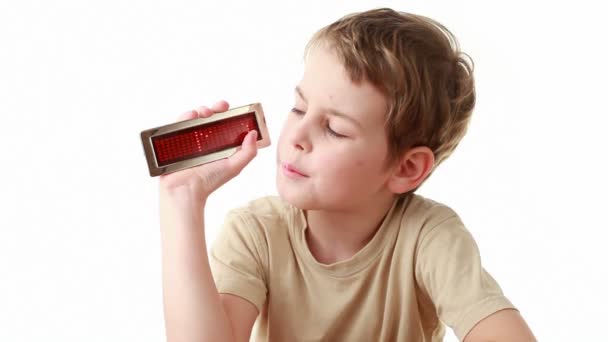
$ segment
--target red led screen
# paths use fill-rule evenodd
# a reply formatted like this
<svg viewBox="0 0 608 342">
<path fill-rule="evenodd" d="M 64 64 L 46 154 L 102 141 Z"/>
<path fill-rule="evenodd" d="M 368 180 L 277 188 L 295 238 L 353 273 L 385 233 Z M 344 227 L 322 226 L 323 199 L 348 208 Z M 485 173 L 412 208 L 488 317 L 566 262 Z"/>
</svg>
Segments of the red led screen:
<svg viewBox="0 0 608 342">
<path fill-rule="evenodd" d="M 255 116 L 255 112 L 251 112 L 246 114 L 196 126 L 152 138 L 152 142 L 158 166 L 163 166 L 180 161 L 193 158 L 226 149 L 232 147 L 240 146 L 247 133 L 251 130 L 256 130 L 258 133 L 258 141 L 262 137 Z"/>
</svg>

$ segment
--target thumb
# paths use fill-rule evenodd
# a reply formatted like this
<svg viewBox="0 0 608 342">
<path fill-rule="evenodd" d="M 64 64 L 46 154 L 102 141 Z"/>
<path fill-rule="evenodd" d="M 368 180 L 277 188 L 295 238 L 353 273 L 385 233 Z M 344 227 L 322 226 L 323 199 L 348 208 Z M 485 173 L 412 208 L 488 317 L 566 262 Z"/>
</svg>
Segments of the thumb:
<svg viewBox="0 0 608 342">
<path fill-rule="evenodd" d="M 222 159 L 194 168 L 203 181 L 204 191 L 209 194 L 217 189 L 230 180 L 238 175 L 242 170 L 253 158 L 257 153 L 257 146 L 256 142 L 257 132 L 253 131 L 248 133 L 243 141 L 242 146 L 238 148 L 234 154 L 225 159 Z"/>
<path fill-rule="evenodd" d="M 235 175 L 239 173 L 257 154 L 257 131 L 253 130 L 246 135 L 241 146 L 237 148 L 236 152 L 228 158 L 229 165 L 231 170 L 235 171 Z"/>
</svg>

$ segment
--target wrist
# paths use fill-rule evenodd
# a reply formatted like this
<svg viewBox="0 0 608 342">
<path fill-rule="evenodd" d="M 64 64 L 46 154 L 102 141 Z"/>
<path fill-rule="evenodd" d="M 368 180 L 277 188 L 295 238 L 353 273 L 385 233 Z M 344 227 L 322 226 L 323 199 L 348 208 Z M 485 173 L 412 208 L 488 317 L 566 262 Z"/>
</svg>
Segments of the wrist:
<svg viewBox="0 0 608 342">
<path fill-rule="evenodd" d="M 199 191 L 198 191 L 187 185 L 182 185 L 175 187 L 170 187 L 164 186 L 161 182 L 159 189 L 159 191 L 161 202 L 169 202 L 172 207 L 178 208 L 184 210 L 189 210 L 198 212 L 203 209 L 207 201 L 208 195 Z"/>
</svg>

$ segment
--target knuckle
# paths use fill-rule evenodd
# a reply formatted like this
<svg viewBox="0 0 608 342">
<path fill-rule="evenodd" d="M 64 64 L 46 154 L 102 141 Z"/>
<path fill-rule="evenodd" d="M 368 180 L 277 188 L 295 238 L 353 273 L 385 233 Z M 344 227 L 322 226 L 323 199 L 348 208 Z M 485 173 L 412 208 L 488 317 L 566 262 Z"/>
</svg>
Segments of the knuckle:
<svg viewBox="0 0 608 342">
<path fill-rule="evenodd" d="M 199 115 L 207 115 L 211 113 L 211 110 L 206 106 L 201 106 L 196 109 Z"/>
</svg>

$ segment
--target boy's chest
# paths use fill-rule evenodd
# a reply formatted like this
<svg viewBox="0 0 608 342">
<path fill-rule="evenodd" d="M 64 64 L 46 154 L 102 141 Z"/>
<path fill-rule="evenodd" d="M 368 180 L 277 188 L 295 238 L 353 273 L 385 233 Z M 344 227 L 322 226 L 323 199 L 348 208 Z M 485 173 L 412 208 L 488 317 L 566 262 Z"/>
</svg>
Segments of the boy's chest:
<svg viewBox="0 0 608 342">
<path fill-rule="evenodd" d="M 317 341 L 324 340 L 338 341 L 405 340 L 421 340 L 421 317 L 418 303 L 412 263 L 395 263 L 395 255 L 380 256 L 354 274 L 337 276 L 331 272 L 298 257 L 297 253 L 274 259 L 269 271 L 267 304 L 265 313 L 268 334 L 278 340 Z"/>
</svg>

